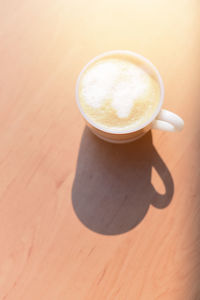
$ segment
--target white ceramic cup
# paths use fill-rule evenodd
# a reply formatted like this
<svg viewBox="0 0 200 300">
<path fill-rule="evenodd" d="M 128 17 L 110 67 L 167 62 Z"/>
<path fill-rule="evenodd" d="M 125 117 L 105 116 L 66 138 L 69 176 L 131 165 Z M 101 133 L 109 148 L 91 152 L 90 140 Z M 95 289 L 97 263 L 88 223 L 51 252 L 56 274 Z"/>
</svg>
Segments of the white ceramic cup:
<svg viewBox="0 0 200 300">
<path fill-rule="evenodd" d="M 109 142 L 118 143 L 124 143 L 134 141 L 142 136 L 151 129 L 159 129 L 165 131 L 169 131 L 173 132 L 182 130 L 184 125 L 184 121 L 177 115 L 167 110 L 162 108 L 164 97 L 164 87 L 163 82 L 161 76 L 155 66 L 147 59 L 141 55 L 127 50 L 116 50 L 110 51 L 97 56 L 90 61 L 85 66 L 80 73 L 76 85 L 76 99 L 78 107 L 80 111 L 88 126 L 92 131 L 95 134 L 100 138 Z M 156 78 L 160 86 L 160 101 L 158 106 L 151 118 L 146 122 L 133 129 L 125 130 L 116 130 L 105 128 L 91 120 L 87 114 L 83 110 L 80 103 L 79 94 L 79 86 L 80 80 L 82 76 L 88 67 L 95 62 L 103 58 L 108 57 L 114 57 L 118 57 L 122 56 L 122 58 L 126 57 L 130 58 L 135 59 L 148 68 L 149 68 Z"/>
</svg>

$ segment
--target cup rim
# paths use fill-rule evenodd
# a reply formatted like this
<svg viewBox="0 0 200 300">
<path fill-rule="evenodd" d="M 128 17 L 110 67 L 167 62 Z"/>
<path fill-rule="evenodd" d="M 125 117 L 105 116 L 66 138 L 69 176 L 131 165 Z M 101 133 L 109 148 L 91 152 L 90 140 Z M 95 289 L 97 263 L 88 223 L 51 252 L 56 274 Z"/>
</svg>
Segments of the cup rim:
<svg viewBox="0 0 200 300">
<path fill-rule="evenodd" d="M 135 132 L 144 128 L 150 124 L 156 117 L 159 113 L 163 104 L 164 98 L 164 86 L 162 78 L 158 70 L 149 59 L 148 59 L 142 55 L 129 50 L 111 50 L 113 51 L 108 51 L 96 56 L 92 59 L 84 66 L 79 74 L 76 84 L 75 93 L 76 91 L 76 102 L 80 112 L 85 120 L 91 125 L 95 128 L 99 130 L 107 133 L 116 134 L 126 134 Z M 159 104 L 157 108 L 149 120 L 133 129 L 121 130 L 105 128 L 105 127 L 95 123 L 92 119 L 88 117 L 86 113 L 84 112 L 80 103 L 79 94 L 79 86 L 82 75 L 90 65 L 104 57 L 112 55 L 116 55 L 117 54 L 122 54 L 130 56 L 137 58 L 141 61 L 142 61 L 150 67 L 155 72 L 160 88 L 160 100 Z"/>
</svg>

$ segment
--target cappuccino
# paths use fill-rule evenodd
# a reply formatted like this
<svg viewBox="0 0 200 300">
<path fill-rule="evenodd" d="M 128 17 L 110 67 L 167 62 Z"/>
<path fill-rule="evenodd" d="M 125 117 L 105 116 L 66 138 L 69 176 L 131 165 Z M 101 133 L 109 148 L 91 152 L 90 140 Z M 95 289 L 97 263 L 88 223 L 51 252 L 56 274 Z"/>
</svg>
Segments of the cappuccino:
<svg viewBox="0 0 200 300">
<path fill-rule="evenodd" d="M 149 121 L 159 105 L 160 97 L 160 87 L 155 75 L 146 65 L 139 60 L 134 60 L 128 57 L 116 56 L 111 57 L 102 58 L 92 63 L 83 73 L 80 79 L 79 90 L 79 94 L 80 104 L 85 114 L 96 124 L 106 129 L 122 131 L 136 128 L 141 125 Z"/>
</svg>

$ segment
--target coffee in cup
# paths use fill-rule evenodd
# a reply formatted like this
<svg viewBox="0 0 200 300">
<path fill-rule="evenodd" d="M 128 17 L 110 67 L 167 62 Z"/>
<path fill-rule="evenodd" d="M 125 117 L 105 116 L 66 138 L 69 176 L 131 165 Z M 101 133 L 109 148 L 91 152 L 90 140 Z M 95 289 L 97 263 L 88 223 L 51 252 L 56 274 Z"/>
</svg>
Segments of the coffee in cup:
<svg viewBox="0 0 200 300">
<path fill-rule="evenodd" d="M 80 103 L 85 114 L 95 123 L 109 129 L 118 130 L 133 129 L 149 120 L 157 108 L 160 100 L 160 87 L 156 78 L 151 70 L 141 63 L 141 61 L 124 56 L 112 57 L 103 58 L 94 62 L 82 75 L 81 79 L 80 79 L 79 92 Z"/>
</svg>

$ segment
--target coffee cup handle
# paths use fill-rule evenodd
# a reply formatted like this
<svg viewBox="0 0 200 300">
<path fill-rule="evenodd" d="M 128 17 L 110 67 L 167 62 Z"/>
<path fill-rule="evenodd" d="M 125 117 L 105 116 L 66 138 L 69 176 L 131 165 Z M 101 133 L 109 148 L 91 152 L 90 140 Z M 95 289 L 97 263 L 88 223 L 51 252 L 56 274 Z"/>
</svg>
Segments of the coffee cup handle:
<svg viewBox="0 0 200 300">
<path fill-rule="evenodd" d="M 162 109 L 156 118 L 152 123 L 152 128 L 154 129 L 158 129 L 160 130 L 173 132 L 182 130 L 184 126 L 184 122 L 183 119 L 174 113 L 171 112 L 165 109 Z"/>
</svg>

